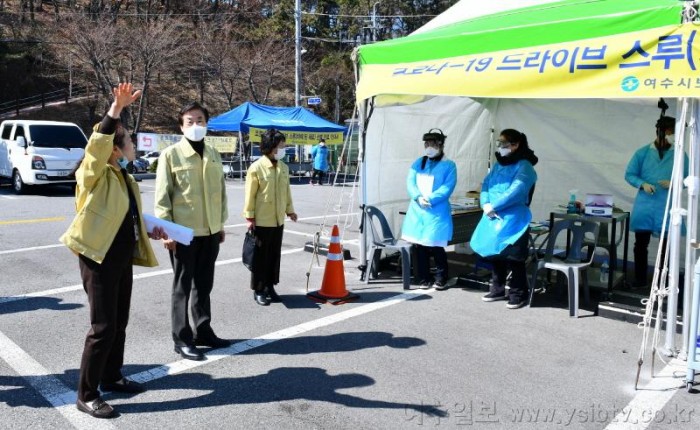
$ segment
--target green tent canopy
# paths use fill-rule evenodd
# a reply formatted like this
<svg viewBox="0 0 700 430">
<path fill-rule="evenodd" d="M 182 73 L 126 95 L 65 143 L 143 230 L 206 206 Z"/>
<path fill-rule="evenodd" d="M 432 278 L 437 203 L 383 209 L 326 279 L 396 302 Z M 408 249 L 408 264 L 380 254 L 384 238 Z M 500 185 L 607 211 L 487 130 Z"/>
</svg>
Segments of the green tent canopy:
<svg viewBox="0 0 700 430">
<path fill-rule="evenodd" d="M 357 91 L 358 101 L 381 94 L 460 95 L 482 97 L 572 98 L 589 97 L 636 97 L 681 96 L 700 92 L 700 85 L 690 81 L 696 77 L 700 50 L 695 41 L 696 29 L 692 24 L 681 25 L 682 2 L 675 0 L 570 0 L 530 2 L 539 4 L 459 20 L 402 38 L 360 47 L 356 55 L 360 73 Z M 468 0 L 457 3 L 465 10 L 465 4 L 478 10 L 483 2 Z"/>
</svg>

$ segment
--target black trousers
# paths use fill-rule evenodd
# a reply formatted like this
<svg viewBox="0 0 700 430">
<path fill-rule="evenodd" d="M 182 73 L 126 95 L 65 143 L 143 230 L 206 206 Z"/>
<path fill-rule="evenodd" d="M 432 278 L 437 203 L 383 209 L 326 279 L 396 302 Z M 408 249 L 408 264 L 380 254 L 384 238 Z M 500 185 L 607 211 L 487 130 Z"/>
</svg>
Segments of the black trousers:
<svg viewBox="0 0 700 430">
<path fill-rule="evenodd" d="M 215 267 L 215 263 L 218 256 L 220 244 L 220 232 L 211 235 L 194 237 L 189 246 L 177 243 L 175 251 L 170 251 L 170 258 L 174 273 L 171 301 L 172 338 L 177 346 L 193 345 L 195 337 L 206 338 L 214 335 L 211 325 L 211 309 L 210 294 L 213 287 Z M 190 327 L 188 309 L 192 316 L 192 327 Z"/>
<path fill-rule="evenodd" d="M 311 182 L 312 184 L 317 176 L 319 177 L 318 185 L 322 185 L 323 183 L 325 175 L 325 172 L 322 170 L 313 169 L 313 171 L 311 179 Z"/>
<path fill-rule="evenodd" d="M 256 247 L 251 275 L 251 289 L 258 291 L 264 291 L 268 286 L 273 286 L 279 283 L 282 241 L 283 237 L 284 225 L 276 227 L 260 227 L 256 226 L 255 230 L 256 236 Z"/>
<path fill-rule="evenodd" d="M 506 247 L 499 255 L 490 257 L 485 259 L 493 265 L 492 278 L 490 289 L 490 293 L 503 294 L 505 290 L 508 273 L 512 271 L 509 294 L 509 298 L 513 301 L 521 301 L 527 299 L 529 289 L 528 288 L 526 261 L 529 251 L 529 230 L 527 230 L 516 242 Z"/>
<path fill-rule="evenodd" d="M 78 398 L 86 403 L 95 399 L 99 396 L 98 388 L 100 383 L 111 383 L 119 380 L 123 377 L 121 370 L 123 363 L 126 329 L 128 323 L 133 280 L 133 271 L 132 260 L 135 243 L 132 217 L 128 215 L 101 264 L 81 255 L 79 257 L 79 266 L 84 289 L 88 296 L 91 327 L 86 336 L 80 367 L 78 390 Z"/>
<path fill-rule="evenodd" d="M 448 277 L 448 269 L 447 256 L 444 247 L 432 247 L 414 244 L 416 259 L 417 275 L 418 273 L 419 282 L 430 281 L 432 277 L 430 273 L 430 256 L 433 256 L 435 263 L 435 281 L 439 281 L 446 282 Z"/>
<path fill-rule="evenodd" d="M 648 247 L 651 239 L 652 233 L 651 231 L 635 231 L 634 258 L 635 276 L 634 287 L 644 287 L 647 285 L 648 269 Z M 662 248 L 662 260 L 663 262 L 665 245 L 667 237 L 666 237 L 659 243 Z"/>
</svg>

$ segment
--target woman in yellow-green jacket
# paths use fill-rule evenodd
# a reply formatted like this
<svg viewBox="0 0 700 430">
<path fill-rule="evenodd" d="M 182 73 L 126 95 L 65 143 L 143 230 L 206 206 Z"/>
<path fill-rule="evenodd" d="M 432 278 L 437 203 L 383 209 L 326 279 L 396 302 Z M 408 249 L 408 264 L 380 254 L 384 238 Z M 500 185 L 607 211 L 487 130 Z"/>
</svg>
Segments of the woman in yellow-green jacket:
<svg viewBox="0 0 700 430">
<path fill-rule="evenodd" d="M 269 129 L 262 137 L 260 148 L 263 156 L 250 166 L 247 173 L 245 187 L 245 201 L 243 215 L 248 223 L 248 229 L 256 232 L 256 247 L 251 275 L 251 288 L 254 292 L 254 299 L 259 305 L 266 306 L 273 302 L 278 302 L 282 300 L 273 287 L 279 282 L 281 250 L 285 216 L 296 222 L 297 216 L 293 206 L 289 176 L 289 168 L 282 160 L 285 154 L 285 135 L 274 129 Z"/>
<path fill-rule="evenodd" d="M 115 415 L 113 408 L 101 399 L 99 390 L 138 393 L 144 391 L 144 386 L 123 377 L 121 370 L 124 355 L 125 331 L 128 321 L 133 278 L 133 264 L 151 267 L 158 264 L 147 237 L 158 239 L 168 237 L 161 229 L 154 229 L 152 233 L 147 234 L 142 216 L 139 189 L 133 178 L 125 172 L 126 164 L 136 158 L 133 143 L 118 119 L 122 110 L 140 96 L 140 91 L 134 92 L 131 84 L 124 83 L 113 89 L 114 100 L 107 114 L 92 134 L 85 150 L 85 156 L 76 172 L 76 215 L 68 230 L 59 240 L 78 255 L 81 275 L 89 303 L 91 328 L 87 334 L 80 367 L 77 406 L 79 410 L 97 418 L 109 418 Z"/>
</svg>

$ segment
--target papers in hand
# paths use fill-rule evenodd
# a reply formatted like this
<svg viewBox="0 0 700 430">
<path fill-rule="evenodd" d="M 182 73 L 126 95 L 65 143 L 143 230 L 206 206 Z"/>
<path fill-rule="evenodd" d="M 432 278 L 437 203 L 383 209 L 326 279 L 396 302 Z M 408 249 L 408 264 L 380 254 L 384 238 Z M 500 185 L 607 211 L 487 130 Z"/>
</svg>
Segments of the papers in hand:
<svg viewBox="0 0 700 430">
<path fill-rule="evenodd" d="M 156 217 L 148 214 L 143 214 L 144 219 L 148 233 L 151 233 L 155 227 L 160 227 L 167 233 L 169 238 L 174 240 L 184 245 L 190 245 L 193 238 L 193 230 L 190 228 L 165 220 Z"/>
</svg>

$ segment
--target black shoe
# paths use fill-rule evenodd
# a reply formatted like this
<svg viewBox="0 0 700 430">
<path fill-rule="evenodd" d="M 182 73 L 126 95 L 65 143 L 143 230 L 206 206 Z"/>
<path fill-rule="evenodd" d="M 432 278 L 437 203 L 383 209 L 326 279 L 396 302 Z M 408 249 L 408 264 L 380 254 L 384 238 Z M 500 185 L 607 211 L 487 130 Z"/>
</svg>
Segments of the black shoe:
<svg viewBox="0 0 700 430">
<path fill-rule="evenodd" d="M 490 302 L 502 300 L 506 300 L 505 292 L 501 293 L 495 293 L 489 292 L 489 293 L 483 296 L 482 297 L 482 301 L 486 302 Z"/>
<path fill-rule="evenodd" d="M 123 378 L 115 382 L 109 383 L 102 383 L 99 388 L 103 391 L 119 392 L 126 393 L 133 393 L 133 394 L 145 392 L 146 388 L 141 384 L 133 381 L 126 378 Z"/>
<path fill-rule="evenodd" d="M 100 397 L 99 397 L 94 400 L 88 402 L 84 402 L 79 399 L 76 402 L 76 406 L 79 411 L 86 413 L 96 418 L 102 418 L 100 419 L 115 417 L 115 410 Z"/>
<path fill-rule="evenodd" d="M 186 345 L 183 346 L 175 345 L 173 350 L 177 353 L 180 354 L 182 358 L 191 360 L 196 361 L 201 361 L 205 359 L 205 358 L 201 351 L 194 346 Z"/>
<path fill-rule="evenodd" d="M 430 281 L 424 280 L 419 282 L 418 287 L 420 289 L 426 289 L 426 290 L 431 288 L 432 284 Z"/>
<path fill-rule="evenodd" d="M 507 310 L 508 309 L 518 309 L 525 306 L 526 305 L 526 301 L 525 299 L 517 298 L 513 298 L 511 297 L 506 305 Z"/>
<path fill-rule="evenodd" d="M 222 339 L 214 335 L 209 337 L 201 338 L 195 338 L 195 345 L 200 346 L 205 346 L 215 348 L 224 348 L 230 346 L 231 341 L 226 339 Z"/>
<path fill-rule="evenodd" d="M 433 283 L 433 287 L 438 291 L 443 291 L 449 288 L 444 281 L 438 280 Z"/>
<path fill-rule="evenodd" d="M 275 303 L 281 303 L 282 301 L 281 297 L 278 295 L 273 286 L 269 286 L 271 287 L 268 287 L 266 293 L 266 297 L 270 302 Z"/>
<path fill-rule="evenodd" d="M 262 306 L 269 306 L 270 302 L 266 296 L 263 292 L 254 291 L 254 299 L 256 303 Z"/>
</svg>

